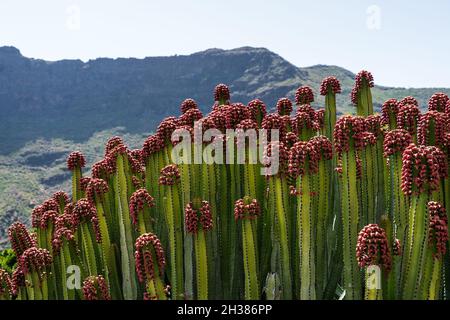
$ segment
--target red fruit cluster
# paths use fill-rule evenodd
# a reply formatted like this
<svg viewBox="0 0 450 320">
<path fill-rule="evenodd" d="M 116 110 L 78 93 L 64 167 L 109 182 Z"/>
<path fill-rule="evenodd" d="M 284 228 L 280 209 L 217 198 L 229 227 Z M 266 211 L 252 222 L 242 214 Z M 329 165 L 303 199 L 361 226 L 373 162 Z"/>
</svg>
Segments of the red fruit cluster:
<svg viewBox="0 0 450 320">
<path fill-rule="evenodd" d="M 279 139 L 282 141 L 286 133 L 286 123 L 282 116 L 281 116 L 277 113 L 269 113 L 264 119 L 261 125 L 262 128 L 269 131 L 267 132 L 268 136 L 267 137 L 268 141 L 271 141 L 272 139 L 270 132 L 270 130 L 279 130 Z"/>
<path fill-rule="evenodd" d="M 445 255 L 446 251 L 446 247 L 448 239 L 448 220 L 445 208 L 439 203 L 434 201 L 428 202 L 429 224 L 429 243 L 435 250 L 432 255 L 437 259 L 440 259 Z"/>
<path fill-rule="evenodd" d="M 203 116 L 202 112 L 198 109 L 194 108 L 195 109 L 190 109 L 188 110 L 179 117 L 178 121 L 178 125 L 183 126 L 188 126 L 193 127 L 195 122 L 203 118 Z"/>
<path fill-rule="evenodd" d="M 316 136 L 310 139 L 308 143 L 312 145 L 317 151 L 319 155 L 319 161 L 322 160 L 331 160 L 333 156 L 332 144 L 331 142 L 326 136 L 320 135 L 321 136 Z"/>
<path fill-rule="evenodd" d="M 291 100 L 285 97 L 278 100 L 276 106 L 278 114 L 283 116 L 284 115 L 290 115 L 293 109 L 292 103 Z"/>
<path fill-rule="evenodd" d="M 74 151 L 68 156 L 67 161 L 67 166 L 68 170 L 72 171 L 76 169 L 82 168 L 85 166 L 86 162 L 84 155 L 80 152 L 78 151 Z"/>
<path fill-rule="evenodd" d="M 299 141 L 299 139 L 297 135 L 293 132 L 287 132 L 283 139 L 283 143 L 284 143 L 287 149 L 290 149 L 295 143 Z"/>
<path fill-rule="evenodd" d="M 83 281 L 82 291 L 85 300 L 93 301 L 98 300 L 112 300 L 110 295 L 108 286 L 105 279 L 101 274 L 97 276 L 90 276 Z"/>
<path fill-rule="evenodd" d="M 397 116 L 397 126 L 402 129 L 408 130 L 409 132 L 412 136 L 416 133 L 417 127 L 417 123 L 419 118 L 420 112 L 419 108 L 415 105 L 411 104 L 404 104 L 400 105 L 399 104 L 399 108 Z"/>
<path fill-rule="evenodd" d="M 338 119 L 335 126 L 333 135 L 334 137 L 335 148 L 338 154 L 341 154 L 349 151 L 351 140 L 355 135 L 364 131 L 365 129 L 365 123 L 364 118 L 356 116 L 346 115 Z"/>
<path fill-rule="evenodd" d="M 296 91 L 295 97 L 295 101 L 297 105 L 309 104 L 314 101 L 314 95 L 312 89 L 308 86 L 301 86 L 303 87 L 299 87 Z"/>
<path fill-rule="evenodd" d="M 62 191 L 58 191 L 54 193 L 52 197 L 59 205 L 66 206 L 64 205 L 70 202 L 70 198 L 69 196 L 66 192 Z"/>
<path fill-rule="evenodd" d="M 440 112 L 436 111 L 428 111 L 420 116 L 417 131 L 418 143 L 424 145 L 428 145 L 430 142 L 430 138 L 434 136 L 435 144 L 433 145 L 441 146 L 443 143 L 445 138 L 446 124 L 446 119 L 444 114 Z"/>
<path fill-rule="evenodd" d="M 114 136 L 107 141 L 105 147 L 105 156 L 106 156 L 114 149 L 118 146 L 120 145 L 124 145 L 124 142 L 122 138 L 118 136 Z"/>
<path fill-rule="evenodd" d="M 6 295 L 11 296 L 15 295 L 14 285 L 8 272 L 3 269 L 0 269 L 0 298 L 1 298 Z"/>
<path fill-rule="evenodd" d="M 365 131 L 367 131 L 373 134 L 374 134 L 375 138 L 377 139 L 382 136 L 383 132 L 383 131 L 381 127 L 381 119 L 380 115 L 370 115 L 365 118 Z"/>
<path fill-rule="evenodd" d="M 433 96 L 429 99 L 428 106 L 428 110 L 430 111 L 445 112 L 446 106 L 450 100 L 448 96 L 448 95 L 445 94 L 441 92 L 440 92 L 432 95 Z"/>
<path fill-rule="evenodd" d="M 361 269 L 372 265 L 382 266 L 387 271 L 391 271 L 392 259 L 386 234 L 384 229 L 383 229 L 376 224 L 369 224 L 361 230 L 358 236 L 356 252 L 357 261 Z"/>
<path fill-rule="evenodd" d="M 132 223 L 136 226 L 138 225 L 138 214 L 143 212 L 144 207 L 146 206 L 149 208 L 153 207 L 155 205 L 154 198 L 148 193 L 146 189 L 142 188 L 134 192 L 130 198 L 129 205 L 130 215 L 132 219 Z"/>
<path fill-rule="evenodd" d="M 227 85 L 223 84 L 219 84 L 215 87 L 214 92 L 214 99 L 216 102 L 223 101 L 228 102 L 230 99 L 230 91 Z"/>
<path fill-rule="evenodd" d="M 170 142 L 173 131 L 177 128 L 178 124 L 178 122 L 177 118 L 173 117 L 165 117 L 167 118 L 163 119 L 157 128 L 156 134 L 160 136 L 161 139 L 165 142 Z"/>
<path fill-rule="evenodd" d="M 373 133 L 367 131 L 363 131 L 358 133 L 354 135 L 354 139 L 355 149 L 358 150 L 362 150 L 368 146 L 370 145 L 374 146 L 377 142 L 377 139 Z"/>
<path fill-rule="evenodd" d="M 313 109 L 313 113 L 309 112 L 301 111 L 298 110 L 296 114 L 291 120 L 292 131 L 298 135 L 299 136 L 301 135 L 304 130 L 318 130 L 319 128 L 318 124 L 316 121 L 316 115 Z"/>
<path fill-rule="evenodd" d="M 330 76 L 331 77 L 326 77 L 322 82 L 320 88 L 320 94 L 324 96 L 331 92 L 332 94 L 336 94 L 341 93 L 341 86 L 339 81 L 337 78 Z"/>
<path fill-rule="evenodd" d="M 315 114 L 315 120 L 318 129 L 323 129 L 324 127 L 324 121 L 325 113 L 325 109 L 322 108 L 318 110 L 317 111 Z"/>
<path fill-rule="evenodd" d="M 411 144 L 404 150 L 402 159 L 403 163 L 402 168 L 402 183 L 401 187 L 403 192 L 407 195 L 418 194 L 424 192 L 430 192 L 437 189 L 441 178 L 446 169 L 446 165 L 442 168 L 442 156 L 437 148 L 428 146 L 418 146 Z M 414 185 L 415 190 L 412 189 Z"/>
<path fill-rule="evenodd" d="M 179 182 L 180 180 L 180 174 L 179 170 L 177 166 L 173 164 L 169 165 L 168 165 L 161 170 L 159 180 L 159 184 L 162 185 L 170 186 L 175 184 Z"/>
<path fill-rule="evenodd" d="M 137 162 L 140 166 L 144 166 L 143 157 L 143 153 L 142 149 L 134 149 L 130 151 L 129 150 L 129 155 L 134 161 L 132 162 Z"/>
<path fill-rule="evenodd" d="M 245 130 L 243 131 L 252 129 L 256 130 L 258 129 L 258 125 L 255 120 L 249 119 L 243 119 L 236 127 L 236 129 Z"/>
<path fill-rule="evenodd" d="M 235 221 L 244 219 L 248 219 L 252 220 L 257 218 L 260 214 L 261 211 L 260 206 L 257 200 L 255 199 L 250 199 L 249 197 L 245 197 L 245 198 L 237 200 L 235 203 L 234 213 Z"/>
<path fill-rule="evenodd" d="M 318 169 L 318 162 L 321 156 L 315 144 L 311 143 L 312 142 L 299 141 L 290 149 L 289 154 L 288 169 L 289 173 L 292 177 L 297 178 L 298 176 L 310 173 L 313 174 L 317 173 Z"/>
<path fill-rule="evenodd" d="M 91 172 L 92 178 L 107 178 L 109 175 L 114 173 L 116 169 L 116 165 L 115 161 L 110 160 L 107 156 L 106 158 L 99 161 L 95 163 L 92 167 Z"/>
<path fill-rule="evenodd" d="M 407 96 L 398 102 L 398 107 L 400 107 L 406 105 L 413 105 L 417 107 L 419 106 L 417 99 L 411 96 Z"/>
<path fill-rule="evenodd" d="M 159 152 L 160 151 L 164 148 L 164 140 L 157 134 L 148 137 L 145 141 L 143 145 L 142 152 L 143 161 L 146 162 L 149 157 L 155 153 Z"/>
<path fill-rule="evenodd" d="M 92 178 L 90 177 L 82 177 L 80 180 L 80 187 L 81 191 L 85 192 Z"/>
<path fill-rule="evenodd" d="M 57 218 L 58 218 L 59 214 L 57 211 L 53 210 L 49 210 L 45 212 L 44 212 L 40 220 L 40 229 L 46 229 L 50 226 L 55 226 Z"/>
<path fill-rule="evenodd" d="M 156 261 L 158 268 L 159 276 L 163 276 L 164 272 L 165 265 L 165 261 L 164 252 L 160 240 L 154 234 L 150 233 L 146 233 L 138 237 L 135 243 L 135 257 L 136 271 L 140 282 L 144 282 L 147 280 L 153 280 L 155 277 L 155 270 L 154 266 L 153 255 L 156 257 L 157 261 Z"/>
<path fill-rule="evenodd" d="M 212 230 L 213 224 L 211 210 L 210 206 L 208 201 L 202 201 L 200 207 L 196 209 L 191 201 L 187 204 L 185 210 L 185 221 L 186 229 L 188 233 L 196 234 L 199 230 L 200 225 L 202 230 L 206 232 Z"/>
<path fill-rule="evenodd" d="M 45 271 L 45 270 L 52 262 L 52 257 L 47 249 L 32 247 L 23 252 L 23 253 L 18 260 L 18 267 L 24 275 L 28 274 L 34 271 L 36 271 L 40 273 Z"/>
<path fill-rule="evenodd" d="M 84 222 L 88 222 L 92 223 L 93 228 L 96 238 L 96 240 L 99 244 L 101 241 L 101 236 L 97 214 L 96 208 L 86 199 L 84 198 L 76 202 L 71 213 L 72 221 L 72 225 L 75 227 Z"/>
<path fill-rule="evenodd" d="M 36 246 L 36 243 L 32 237 L 24 224 L 20 222 L 14 222 L 8 229 L 8 237 L 12 248 L 16 255 L 16 257 L 20 257 L 23 253 L 23 252 L 32 247 Z"/>
<path fill-rule="evenodd" d="M 383 146 L 384 153 L 384 157 L 387 158 L 392 155 L 396 153 L 402 154 L 405 149 L 412 143 L 412 138 L 408 131 L 401 129 L 395 129 L 388 132 L 385 136 Z"/>
<path fill-rule="evenodd" d="M 183 141 L 184 138 L 186 133 L 189 133 L 190 138 L 192 143 L 194 140 L 194 131 L 193 127 L 187 125 L 183 125 L 178 127 L 177 127 L 176 131 L 175 129 L 171 138 L 171 142 L 173 146 L 175 146 L 179 143 Z"/>
<path fill-rule="evenodd" d="M 194 109 L 198 109 L 198 105 L 197 105 L 196 101 L 190 98 L 186 99 L 181 103 L 180 109 L 182 114 L 184 114 L 189 110 Z"/>
<path fill-rule="evenodd" d="M 64 240 L 72 242 L 76 241 L 75 240 L 74 232 L 70 229 L 64 226 L 60 226 L 62 227 L 57 228 L 53 236 L 52 245 L 53 251 L 55 255 L 58 255 L 63 244 Z"/>
<path fill-rule="evenodd" d="M 266 175 L 272 175 L 276 172 L 268 172 L 273 168 L 269 168 L 272 164 L 270 163 L 270 159 L 278 154 L 279 167 L 278 168 L 278 174 L 283 175 L 288 174 L 289 151 L 283 142 L 277 141 L 273 141 L 268 144 L 264 149 L 263 160 L 263 164 L 268 167 L 266 170 Z"/>
<path fill-rule="evenodd" d="M 358 101 L 358 94 L 364 84 L 365 85 L 369 87 L 369 88 L 374 87 L 374 79 L 371 73 L 367 71 L 363 70 L 356 75 L 355 80 L 355 84 L 352 90 L 351 95 L 351 100 L 354 105 L 357 105 Z"/>
<path fill-rule="evenodd" d="M 91 178 L 86 188 L 86 197 L 91 204 L 95 206 L 95 199 L 101 200 L 103 196 L 103 195 L 107 193 L 109 189 L 107 182 L 102 179 L 95 178 Z"/>
<path fill-rule="evenodd" d="M 263 101 L 262 101 L 258 99 L 254 99 L 248 103 L 248 107 L 249 118 L 255 121 L 258 119 L 258 115 L 260 115 L 261 119 L 265 117 L 267 113 L 266 108 L 266 106 Z"/>
<path fill-rule="evenodd" d="M 381 125 L 385 125 L 389 124 L 390 120 L 390 117 L 393 116 L 395 120 L 397 117 L 399 106 L 398 108 L 398 103 L 397 99 L 389 99 L 383 103 L 381 111 Z"/>
</svg>

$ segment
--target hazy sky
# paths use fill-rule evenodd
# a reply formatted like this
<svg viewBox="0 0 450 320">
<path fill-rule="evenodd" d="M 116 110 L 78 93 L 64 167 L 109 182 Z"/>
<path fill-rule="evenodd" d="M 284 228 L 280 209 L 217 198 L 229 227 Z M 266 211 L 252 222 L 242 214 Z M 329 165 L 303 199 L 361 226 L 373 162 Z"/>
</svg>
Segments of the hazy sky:
<svg viewBox="0 0 450 320">
<path fill-rule="evenodd" d="M 330 64 L 342 66 L 354 72 L 364 69 L 372 71 L 376 83 L 383 85 L 413 87 L 450 86 L 450 0 L 418 1 L 396 0 L 347 0 L 343 1 L 255 0 L 164 0 L 41 0 L 37 1 L 13 0 L 0 0 L 0 45 L 12 45 L 18 47 L 25 56 L 50 60 L 79 58 L 83 60 L 99 57 L 138 57 L 194 53 L 212 47 L 228 49 L 244 46 L 265 47 L 279 54 L 297 66 L 308 66 L 316 64 Z"/>
</svg>

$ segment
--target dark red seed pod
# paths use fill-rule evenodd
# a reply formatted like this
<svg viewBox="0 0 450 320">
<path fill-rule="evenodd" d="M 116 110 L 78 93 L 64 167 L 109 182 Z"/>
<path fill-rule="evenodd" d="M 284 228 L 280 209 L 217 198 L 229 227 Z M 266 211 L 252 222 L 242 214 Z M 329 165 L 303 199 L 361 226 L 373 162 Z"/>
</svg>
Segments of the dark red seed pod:
<svg viewBox="0 0 450 320">
<path fill-rule="evenodd" d="M 432 95 L 433 96 L 429 99 L 428 106 L 428 110 L 430 111 L 445 112 L 446 106 L 449 101 L 450 101 L 449 96 L 444 93 L 440 92 Z"/>
<path fill-rule="evenodd" d="M 132 219 L 133 224 L 136 226 L 138 225 L 138 214 L 143 213 L 144 207 L 152 208 L 155 205 L 154 198 L 148 193 L 146 189 L 142 188 L 133 193 L 130 199 L 129 203 L 130 215 Z"/>
<path fill-rule="evenodd" d="M 108 183 L 102 179 L 91 178 L 89 182 L 87 187 L 86 188 L 86 197 L 91 204 L 95 206 L 95 201 L 96 199 L 101 200 L 103 199 L 103 195 L 107 193 L 109 189 Z"/>
<path fill-rule="evenodd" d="M 318 169 L 318 163 L 320 156 L 319 152 L 314 144 L 315 143 L 311 143 L 303 141 L 299 141 L 290 149 L 289 154 L 288 170 L 290 175 L 295 178 L 302 176 L 309 173 L 313 174 L 317 173 Z"/>
<path fill-rule="evenodd" d="M 52 263 L 52 257 L 47 249 L 32 247 L 23 252 L 23 253 L 18 260 L 18 268 L 20 268 L 22 273 L 25 275 L 35 271 L 39 273 L 43 273 Z"/>
<path fill-rule="evenodd" d="M 214 98 L 215 102 L 223 101 L 228 102 L 229 102 L 230 98 L 230 91 L 227 85 L 223 84 L 219 84 L 215 87 L 214 92 Z"/>
<path fill-rule="evenodd" d="M 96 240 L 99 244 L 101 241 L 101 236 L 97 214 L 96 208 L 86 199 L 84 198 L 77 201 L 71 213 L 72 221 L 72 225 L 75 227 L 82 223 L 91 223 L 96 236 Z"/>
<path fill-rule="evenodd" d="M 351 100 L 354 105 L 357 105 L 358 101 L 358 95 L 363 85 L 365 85 L 370 88 L 375 86 L 374 85 L 374 79 L 371 73 L 367 71 L 363 70 L 362 69 L 355 77 L 355 84 L 352 90 L 351 95 Z"/>
<path fill-rule="evenodd" d="M 267 135 L 268 133 L 268 138 L 267 136 L 268 141 L 271 141 L 272 139 L 270 132 L 270 130 L 279 130 L 279 139 L 282 140 L 286 133 L 286 127 L 285 122 L 279 114 L 275 113 L 269 113 L 264 119 L 261 126 L 263 129 L 268 130 Z"/>
<path fill-rule="evenodd" d="M 433 138 L 433 145 L 440 146 L 443 144 L 445 137 L 444 137 L 446 129 L 446 120 L 445 114 L 437 111 L 428 111 L 420 116 L 420 119 L 418 123 L 417 134 L 418 139 L 418 143 L 424 145 L 428 145 L 432 143 L 431 138 Z"/>
<path fill-rule="evenodd" d="M 154 234 L 150 233 L 146 233 L 138 237 L 135 243 L 135 260 L 136 270 L 138 278 L 141 283 L 155 278 L 155 267 L 153 259 L 154 255 L 158 261 L 156 261 L 160 277 L 163 277 L 164 274 L 165 262 L 164 252 L 160 240 Z"/>
<path fill-rule="evenodd" d="M 142 166 L 144 165 L 143 158 L 143 153 L 142 149 L 134 149 L 128 152 L 129 156 L 130 156 L 137 162 Z"/>
<path fill-rule="evenodd" d="M 283 175 L 287 175 L 288 173 L 289 151 L 283 142 L 275 141 L 269 143 L 264 149 L 263 159 L 263 163 L 266 167 L 266 175 L 272 175 L 277 173 L 272 171 L 272 167 L 271 158 L 275 157 L 279 161 L 278 170 L 278 174 Z"/>
<path fill-rule="evenodd" d="M 247 107 L 249 115 L 249 118 L 255 121 L 257 121 L 258 118 L 262 119 L 266 116 L 267 112 L 266 110 L 266 106 L 263 101 L 262 101 L 258 99 L 254 99 L 248 103 L 248 107 Z"/>
<path fill-rule="evenodd" d="M 298 143 L 299 139 L 297 135 L 293 132 L 287 132 L 283 140 L 283 142 L 285 146 L 287 149 L 288 151 L 297 141 Z"/>
<path fill-rule="evenodd" d="M 446 165 L 443 165 L 445 154 L 436 147 L 424 146 L 418 146 L 411 144 L 404 150 L 402 158 L 403 163 L 402 168 L 402 183 L 401 188 L 405 195 L 419 194 L 425 192 L 431 192 L 435 190 L 439 187 L 440 180 L 446 169 Z"/>
<path fill-rule="evenodd" d="M 316 116 L 314 111 L 314 113 L 304 112 L 297 112 L 295 116 L 291 119 L 291 123 L 292 131 L 298 135 L 299 137 L 305 129 L 306 130 L 311 130 L 315 131 L 319 129 L 318 123 L 316 121 Z"/>
<path fill-rule="evenodd" d="M 63 207 L 68 203 L 70 202 L 70 198 L 68 194 L 66 192 L 62 191 L 58 191 L 53 194 L 52 199 L 55 200 L 58 205 Z M 62 212 L 61 213 L 62 215 Z"/>
<path fill-rule="evenodd" d="M 333 150 L 331 141 L 325 136 L 319 135 L 321 136 L 316 136 L 310 139 L 308 142 L 314 149 L 318 152 L 319 160 L 331 160 L 333 156 Z"/>
<path fill-rule="evenodd" d="M 156 134 L 159 135 L 164 142 L 170 142 L 173 131 L 178 127 L 178 119 L 174 117 L 166 117 L 166 118 L 162 120 L 157 129 Z"/>
<path fill-rule="evenodd" d="M 74 151 L 68 156 L 67 161 L 67 166 L 68 170 L 72 171 L 76 169 L 80 169 L 84 167 L 86 165 L 86 161 L 84 156 L 81 152 L 77 151 Z"/>
<path fill-rule="evenodd" d="M 159 180 L 159 184 L 162 185 L 170 186 L 175 184 L 179 182 L 180 180 L 180 174 L 179 170 L 177 166 L 173 164 L 169 165 L 168 165 L 161 170 Z"/>
<path fill-rule="evenodd" d="M 116 170 L 116 162 L 109 157 L 107 156 L 106 158 L 102 160 L 95 163 L 92 167 L 91 172 L 92 178 L 100 178 L 105 179 L 109 177 L 109 175 L 114 174 Z"/>
<path fill-rule="evenodd" d="M 395 129 L 388 132 L 385 136 L 383 146 L 384 153 L 383 154 L 385 158 L 387 158 L 392 155 L 397 153 L 402 154 L 405 149 L 413 142 L 411 136 L 407 130 L 401 129 Z"/>
<path fill-rule="evenodd" d="M 73 242 L 71 243 L 76 244 L 76 241 L 74 233 L 72 230 L 62 225 L 62 223 L 58 222 L 58 227 L 55 231 L 53 237 L 52 244 L 53 252 L 54 256 L 59 255 L 61 248 L 63 245 L 64 241 Z"/>
<path fill-rule="evenodd" d="M 448 238 L 448 220 L 445 208 L 439 203 L 434 201 L 428 202 L 429 226 L 429 244 L 433 249 L 433 256 L 437 259 L 441 259 L 445 255 Z"/>
<path fill-rule="evenodd" d="M 179 117 L 178 121 L 178 125 L 181 126 L 188 126 L 193 127 L 196 121 L 198 121 L 203 118 L 203 116 L 202 112 L 198 109 L 189 109 Z"/>
<path fill-rule="evenodd" d="M 9 274 L 6 270 L 2 269 L 0 269 L 0 299 L 5 298 L 3 297 L 10 298 L 15 295 L 14 285 Z"/>
<path fill-rule="evenodd" d="M 210 206 L 208 201 L 202 201 L 199 208 L 195 208 L 194 204 L 191 202 L 186 205 L 185 212 L 185 219 L 186 231 L 189 233 L 196 234 L 199 230 L 200 226 L 204 232 L 211 231 L 213 224 L 211 210 Z"/>
<path fill-rule="evenodd" d="M 194 109 L 198 109 L 198 105 L 197 105 L 196 101 L 190 98 L 188 98 L 183 101 L 180 106 L 181 113 L 184 114 L 189 110 Z"/>
<path fill-rule="evenodd" d="M 97 276 L 90 276 L 83 281 L 82 291 L 85 300 L 95 301 L 98 300 L 112 300 L 110 295 L 108 286 L 105 279 L 101 274 Z"/>
<path fill-rule="evenodd" d="M 14 222 L 8 229 L 8 236 L 11 247 L 15 253 L 16 257 L 20 257 L 23 253 L 23 252 L 32 247 L 36 246 L 36 243 L 32 237 L 24 224 L 20 222 Z"/>
<path fill-rule="evenodd" d="M 397 124 L 399 128 L 404 129 L 409 131 L 409 132 L 412 136 L 416 134 L 417 127 L 417 123 L 420 115 L 420 111 L 416 105 L 410 104 L 406 104 L 408 105 L 400 105 L 397 117 Z"/>
<path fill-rule="evenodd" d="M 365 131 L 367 131 L 373 134 L 374 134 L 375 138 L 377 139 L 382 136 L 383 132 L 382 133 L 381 122 L 381 117 L 378 115 L 370 115 L 365 118 Z"/>
<path fill-rule="evenodd" d="M 295 97 L 295 101 L 297 105 L 309 104 L 314 101 L 314 95 L 312 89 L 308 86 L 301 86 L 303 87 L 299 87 L 296 91 Z"/>
<path fill-rule="evenodd" d="M 413 105 L 417 107 L 419 107 L 419 105 L 418 100 L 411 96 L 408 96 L 402 99 L 398 102 L 398 107 L 400 107 L 406 105 Z"/>
<path fill-rule="evenodd" d="M 118 146 L 120 145 L 124 145 L 124 142 L 122 138 L 118 136 L 114 136 L 107 141 L 105 147 L 105 151 L 104 155 L 106 156 L 114 149 Z"/>
<path fill-rule="evenodd" d="M 355 147 L 356 150 L 362 150 L 368 146 L 370 145 L 374 146 L 377 142 L 377 139 L 373 133 L 367 131 L 363 131 L 354 135 L 354 139 Z"/>
<path fill-rule="evenodd" d="M 399 107 L 398 106 L 398 101 L 395 99 L 389 99 L 383 103 L 381 111 L 381 123 L 382 125 L 386 125 L 390 123 L 390 121 L 391 117 L 396 120 L 397 118 L 398 111 Z"/>
<path fill-rule="evenodd" d="M 356 116 L 346 115 L 338 119 L 335 126 L 333 136 L 334 134 L 334 140 L 336 152 L 339 154 L 349 151 L 351 139 L 357 134 L 364 131 L 365 127 L 365 123 L 364 118 Z"/>
<path fill-rule="evenodd" d="M 234 216 L 235 214 L 235 220 L 249 219 L 251 220 L 256 219 L 260 214 L 260 210 L 261 212 L 260 206 L 257 200 L 255 199 L 250 199 L 250 197 L 245 197 L 245 198 L 237 200 L 235 203 Z"/>
<path fill-rule="evenodd" d="M 80 180 L 80 187 L 81 191 L 85 192 L 92 178 L 88 177 L 82 177 Z"/>
<path fill-rule="evenodd" d="M 361 230 L 358 236 L 356 251 L 356 255 L 359 266 L 362 268 L 368 267 L 372 265 L 377 265 L 382 267 L 389 272 L 392 266 L 392 258 L 385 230 L 376 224 L 369 224 Z"/>
<path fill-rule="evenodd" d="M 53 210 L 49 210 L 45 212 L 44 212 L 40 220 L 40 229 L 47 229 L 50 225 L 54 227 L 56 223 L 56 220 L 59 215 L 59 214 L 57 211 Z"/>
<path fill-rule="evenodd" d="M 277 105 L 276 106 L 278 114 L 283 116 L 284 115 L 290 115 L 293 109 L 292 103 L 291 100 L 285 97 L 286 98 L 282 98 L 277 101 Z"/>
<path fill-rule="evenodd" d="M 161 137 L 160 135 L 156 134 L 155 135 L 149 136 L 145 141 L 142 149 L 142 153 L 143 161 L 145 162 L 152 155 L 160 151 L 164 148 L 164 141 Z"/>
<path fill-rule="evenodd" d="M 324 96 L 330 93 L 336 94 L 341 93 L 341 86 L 339 81 L 337 78 L 330 76 L 331 77 L 326 77 L 322 82 L 320 88 L 320 94 Z"/>
</svg>

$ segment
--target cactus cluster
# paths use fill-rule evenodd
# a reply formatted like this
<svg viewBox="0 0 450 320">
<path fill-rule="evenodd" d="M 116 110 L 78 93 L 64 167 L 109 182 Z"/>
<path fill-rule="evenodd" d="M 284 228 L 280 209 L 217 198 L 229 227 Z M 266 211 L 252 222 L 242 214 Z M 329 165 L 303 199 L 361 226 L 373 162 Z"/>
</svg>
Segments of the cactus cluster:
<svg viewBox="0 0 450 320">
<path fill-rule="evenodd" d="M 210 113 L 203 115 L 194 99 L 185 99 L 180 106 L 181 116 L 166 117 L 139 150 L 130 150 L 120 137 L 112 137 L 106 144 L 103 159 L 92 165 L 90 175 L 86 175 L 86 158 L 77 150 L 67 157 L 67 168 L 72 174 L 72 196 L 61 191 L 33 209 L 31 231 L 18 221 L 9 227 L 8 236 L 19 263 L 12 274 L 0 269 L 0 299 L 73 299 L 96 300 L 125 299 L 161 300 L 226 299 L 445 299 L 449 297 L 450 258 L 447 252 L 450 203 L 450 183 L 448 175 L 450 144 L 450 101 L 444 93 L 437 93 L 430 98 L 427 112 L 421 113 L 416 99 L 410 96 L 400 100 L 390 99 L 383 104 L 380 115 L 374 114 L 371 90 L 375 80 L 369 71 L 357 73 L 351 96 L 356 115 L 336 116 L 336 95 L 341 93 L 341 85 L 334 76 L 323 79 L 319 92 L 325 99 L 324 109 L 313 109 L 314 90 L 304 85 L 295 92 L 295 104 L 287 97 L 279 99 L 272 114 L 262 100 L 256 99 L 246 105 L 232 102 L 229 86 L 218 84 L 214 91 L 214 104 Z M 196 131 L 206 135 L 210 128 L 218 134 L 199 141 L 205 152 L 197 159 Z M 255 132 L 248 139 L 225 135 L 230 128 L 240 132 Z M 173 158 L 176 151 L 181 159 L 195 159 L 192 163 Z M 180 149 L 185 136 L 193 139 Z M 275 155 L 278 162 L 276 170 L 271 167 Z M 258 162 L 256 150 L 261 150 L 262 160 Z"/>
</svg>

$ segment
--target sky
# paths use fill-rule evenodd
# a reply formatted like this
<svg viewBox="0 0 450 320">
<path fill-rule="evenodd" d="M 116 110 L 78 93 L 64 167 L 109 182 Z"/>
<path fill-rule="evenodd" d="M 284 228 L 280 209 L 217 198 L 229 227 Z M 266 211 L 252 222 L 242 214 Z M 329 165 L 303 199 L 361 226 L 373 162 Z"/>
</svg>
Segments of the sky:
<svg viewBox="0 0 450 320">
<path fill-rule="evenodd" d="M 450 87 L 450 18 L 450 0 L 418 1 L 394 0 L 312 0 L 306 1 L 298 0 L 135 0 L 0 0 L 0 46 L 9 45 L 17 47 L 24 56 L 48 60 L 73 59 L 87 60 L 102 57 L 138 57 L 188 54 L 211 48 L 231 49 L 244 46 L 265 47 L 297 66 L 302 67 L 318 64 L 338 65 L 354 72 L 364 69 L 371 71 L 378 85 L 409 87 Z"/>
</svg>

